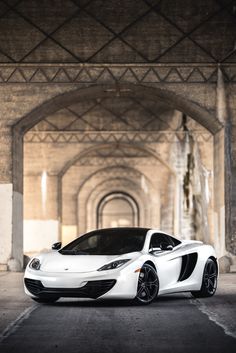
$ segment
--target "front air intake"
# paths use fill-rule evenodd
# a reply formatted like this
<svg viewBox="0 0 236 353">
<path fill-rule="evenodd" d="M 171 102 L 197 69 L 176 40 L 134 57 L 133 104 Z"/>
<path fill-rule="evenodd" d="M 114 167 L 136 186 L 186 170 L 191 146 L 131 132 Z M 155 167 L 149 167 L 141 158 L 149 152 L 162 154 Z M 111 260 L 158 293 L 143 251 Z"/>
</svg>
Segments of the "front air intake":
<svg viewBox="0 0 236 353">
<path fill-rule="evenodd" d="M 77 288 L 54 288 L 44 287 L 41 281 L 25 278 L 25 285 L 29 292 L 34 295 L 38 297 L 44 297 L 54 295 L 54 296 L 63 297 L 89 298 L 96 299 L 106 293 L 115 285 L 116 281 L 112 279 L 108 280 L 88 281 L 83 287 Z"/>
</svg>

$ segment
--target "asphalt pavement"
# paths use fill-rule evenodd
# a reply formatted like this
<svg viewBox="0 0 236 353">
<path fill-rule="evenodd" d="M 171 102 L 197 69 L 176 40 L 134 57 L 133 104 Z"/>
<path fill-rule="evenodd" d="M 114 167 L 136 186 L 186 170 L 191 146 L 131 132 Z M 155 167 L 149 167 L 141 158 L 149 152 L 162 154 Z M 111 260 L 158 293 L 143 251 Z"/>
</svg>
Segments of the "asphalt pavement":
<svg viewBox="0 0 236 353">
<path fill-rule="evenodd" d="M 227 353 L 236 352 L 236 274 L 227 274 L 221 275 L 217 293 L 213 298 L 195 299 L 188 293 L 171 295 L 159 297 L 154 303 L 148 306 L 136 306 L 124 301 L 87 301 L 75 299 L 61 299 L 56 303 L 49 305 L 37 304 L 24 295 L 22 284 L 22 273 L 0 273 L 0 353 L 20 352 L 33 353 L 50 353 L 54 352 L 63 353 L 111 353 L 160 353 L 166 353 L 185 352 L 198 353 L 202 352 Z"/>
</svg>

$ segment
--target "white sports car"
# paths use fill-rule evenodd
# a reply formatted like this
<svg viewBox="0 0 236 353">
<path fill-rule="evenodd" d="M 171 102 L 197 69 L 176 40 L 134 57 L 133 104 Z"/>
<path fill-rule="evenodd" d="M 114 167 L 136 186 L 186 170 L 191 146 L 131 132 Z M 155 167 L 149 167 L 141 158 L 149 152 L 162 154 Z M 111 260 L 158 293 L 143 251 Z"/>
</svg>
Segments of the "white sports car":
<svg viewBox="0 0 236 353">
<path fill-rule="evenodd" d="M 25 292 L 33 299 L 39 302 L 53 302 L 62 297 L 121 299 L 133 299 L 140 304 L 150 304 L 158 295 L 189 291 L 196 297 L 209 297 L 215 294 L 217 284 L 218 266 L 215 252 L 212 246 L 206 245 L 199 241 L 184 240 L 180 241 L 174 237 L 155 229 L 139 228 L 112 228 L 96 230 L 83 235 L 62 248 L 60 243 L 54 244 L 51 252 L 41 254 L 29 262 L 26 269 L 24 279 Z"/>
</svg>

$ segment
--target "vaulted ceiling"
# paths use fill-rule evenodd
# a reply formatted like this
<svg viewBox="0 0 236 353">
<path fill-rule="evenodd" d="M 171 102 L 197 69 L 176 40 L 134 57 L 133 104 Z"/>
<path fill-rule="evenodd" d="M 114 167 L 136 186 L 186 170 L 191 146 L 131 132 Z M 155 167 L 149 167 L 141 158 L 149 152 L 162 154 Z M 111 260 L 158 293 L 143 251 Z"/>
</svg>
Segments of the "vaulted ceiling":
<svg viewBox="0 0 236 353">
<path fill-rule="evenodd" d="M 36 63 L 77 62 L 106 63 L 185 62 L 236 62 L 236 49 L 235 45 L 236 29 L 235 14 L 236 10 L 235 1 L 227 0 L 133 0 L 10 0 L 1 0 L 0 5 L 0 62 L 5 63 L 13 62 Z"/>
<path fill-rule="evenodd" d="M 60 110 L 53 114 L 46 117 L 33 127 L 30 131 L 150 131 L 183 130 L 183 114 L 170 108 L 162 102 L 158 101 L 145 100 L 139 101 L 134 98 L 116 97 L 93 100 L 83 101 Z M 185 128 L 193 130 L 205 130 L 202 126 L 198 124 L 192 119 L 188 117 Z"/>
</svg>

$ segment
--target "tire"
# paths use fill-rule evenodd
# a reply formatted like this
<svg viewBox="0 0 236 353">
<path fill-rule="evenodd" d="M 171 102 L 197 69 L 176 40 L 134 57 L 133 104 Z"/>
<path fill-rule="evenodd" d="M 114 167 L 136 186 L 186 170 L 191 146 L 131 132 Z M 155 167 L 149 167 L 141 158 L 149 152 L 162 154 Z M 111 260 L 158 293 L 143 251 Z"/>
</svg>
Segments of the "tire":
<svg viewBox="0 0 236 353">
<path fill-rule="evenodd" d="M 48 304 L 56 302 L 60 297 L 52 297 L 38 298 L 34 298 L 32 297 L 33 300 L 39 303 L 43 303 L 47 304 L 48 302 Z"/>
<path fill-rule="evenodd" d="M 216 262 L 209 258 L 206 263 L 205 266 L 203 274 L 202 283 L 200 291 L 192 291 L 191 293 L 194 297 L 198 298 L 203 297 L 210 297 L 214 295 L 216 291 L 217 285 L 217 267 Z"/>
<path fill-rule="evenodd" d="M 158 276 L 156 271 L 153 267 L 148 264 L 144 264 L 140 271 L 139 275 L 137 293 L 134 302 L 137 304 L 145 305 L 149 304 L 155 300 L 158 294 L 159 288 L 159 281 Z"/>
</svg>

